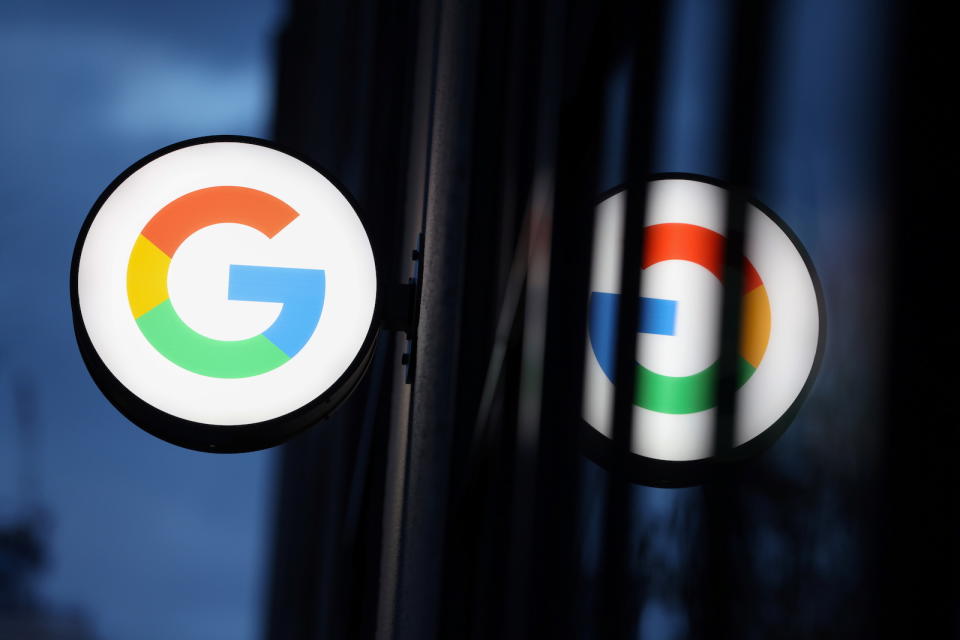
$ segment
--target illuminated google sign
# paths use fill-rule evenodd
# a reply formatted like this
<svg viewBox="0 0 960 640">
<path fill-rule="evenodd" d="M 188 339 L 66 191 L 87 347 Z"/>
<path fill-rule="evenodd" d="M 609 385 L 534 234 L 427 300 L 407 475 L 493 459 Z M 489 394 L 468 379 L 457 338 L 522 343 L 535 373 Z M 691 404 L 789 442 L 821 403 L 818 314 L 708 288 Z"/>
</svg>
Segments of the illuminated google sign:
<svg viewBox="0 0 960 640">
<path fill-rule="evenodd" d="M 133 165 L 104 192 L 87 218 L 74 253 L 72 295 L 76 333 L 85 362 L 102 391 L 131 420 L 153 434 L 180 445 L 207 451 L 244 451 L 274 445 L 330 413 L 354 388 L 368 365 L 376 330 L 377 272 L 368 237 L 348 196 L 316 168 L 259 140 L 231 137 L 192 140 L 159 151 Z"/>
</svg>

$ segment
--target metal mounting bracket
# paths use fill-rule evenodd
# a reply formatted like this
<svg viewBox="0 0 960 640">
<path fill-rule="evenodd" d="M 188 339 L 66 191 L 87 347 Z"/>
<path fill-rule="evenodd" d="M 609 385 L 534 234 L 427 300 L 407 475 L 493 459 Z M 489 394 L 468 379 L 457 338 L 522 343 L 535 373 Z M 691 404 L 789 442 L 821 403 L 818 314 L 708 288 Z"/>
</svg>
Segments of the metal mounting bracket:
<svg viewBox="0 0 960 640">
<path fill-rule="evenodd" d="M 401 363 L 407 367 L 406 381 L 409 385 L 412 381 L 415 367 L 416 335 L 419 318 L 419 309 L 422 286 L 423 252 L 424 236 L 421 232 L 418 237 L 417 248 L 412 251 L 411 256 L 413 263 L 412 275 L 407 283 L 391 285 L 385 292 L 382 320 L 382 327 L 387 330 L 404 332 L 407 338 L 404 352 L 401 357 Z"/>
</svg>

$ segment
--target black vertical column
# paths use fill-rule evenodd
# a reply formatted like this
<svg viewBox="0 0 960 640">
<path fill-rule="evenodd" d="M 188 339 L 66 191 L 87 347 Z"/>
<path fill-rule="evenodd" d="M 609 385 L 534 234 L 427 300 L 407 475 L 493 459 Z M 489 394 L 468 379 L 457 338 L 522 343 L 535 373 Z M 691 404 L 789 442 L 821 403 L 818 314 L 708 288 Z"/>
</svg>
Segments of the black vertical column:
<svg viewBox="0 0 960 640">
<path fill-rule="evenodd" d="M 594 213 L 598 195 L 604 97 L 611 72 L 626 54 L 636 26 L 622 3 L 567 2 L 562 20 L 553 35 L 557 53 L 545 48 L 547 67 L 555 76 L 551 91 L 545 91 L 543 99 L 555 115 L 554 128 L 543 133 L 552 137 L 541 159 L 543 175 L 549 177 L 549 235 L 545 296 L 527 296 L 527 306 L 538 304 L 545 317 L 538 334 L 523 338 L 543 340 L 541 360 L 525 362 L 525 367 L 543 367 L 539 387 L 539 410 L 535 444 L 536 462 L 533 539 L 530 548 L 531 587 L 524 602 L 526 617 L 517 632 L 559 638 L 572 637 L 589 629 L 586 586 L 581 579 L 582 544 L 580 486 L 583 391 L 583 355 L 586 344 Z"/>
<path fill-rule="evenodd" d="M 725 177 L 729 184 L 726 209 L 722 307 L 719 319 L 720 351 L 718 360 L 717 403 L 713 453 L 721 460 L 729 456 L 735 444 L 737 367 L 741 329 L 744 242 L 749 231 L 745 224 L 748 197 L 755 192 L 761 136 L 764 126 L 770 38 L 777 4 L 756 0 L 739 0 L 732 4 L 731 26 L 729 34 L 730 66 L 726 88 L 726 109 L 721 139 Z M 716 473 L 704 486 L 701 537 L 702 574 L 696 582 L 700 587 L 691 625 L 695 634 L 709 634 L 713 637 L 737 637 L 745 633 L 747 608 L 741 601 L 741 595 L 748 592 L 749 570 L 746 562 L 742 492 L 743 472 L 738 466 Z"/>
<path fill-rule="evenodd" d="M 898 48 L 892 67 L 891 117 L 887 203 L 891 209 L 888 253 L 890 310 L 885 419 L 881 427 L 884 438 L 883 475 L 875 485 L 880 506 L 879 544 L 874 573 L 881 580 L 875 634 L 890 637 L 960 638 L 960 432 L 956 412 L 957 363 L 960 352 L 960 320 L 956 311 L 958 218 L 955 188 L 960 177 L 956 146 L 958 104 L 950 70 L 960 54 L 954 24 L 941 7 L 903 3 L 899 9 L 893 33 Z"/>
<path fill-rule="evenodd" d="M 614 449 L 613 468 L 608 476 L 604 529 L 600 624 L 604 638 L 636 638 L 642 599 L 642 588 L 635 576 L 635 560 L 629 557 L 631 542 L 637 534 L 634 527 L 634 507 L 631 503 L 631 486 L 626 470 L 633 446 L 634 408 L 636 381 L 637 320 L 640 310 L 641 270 L 648 183 L 653 161 L 661 64 L 661 38 L 664 20 L 664 8 L 662 2 L 646 2 L 626 12 L 626 23 L 635 26 L 630 51 L 630 87 L 627 129 L 627 189 L 621 250 L 620 297 L 617 321 L 615 387 L 612 438 Z"/>
</svg>

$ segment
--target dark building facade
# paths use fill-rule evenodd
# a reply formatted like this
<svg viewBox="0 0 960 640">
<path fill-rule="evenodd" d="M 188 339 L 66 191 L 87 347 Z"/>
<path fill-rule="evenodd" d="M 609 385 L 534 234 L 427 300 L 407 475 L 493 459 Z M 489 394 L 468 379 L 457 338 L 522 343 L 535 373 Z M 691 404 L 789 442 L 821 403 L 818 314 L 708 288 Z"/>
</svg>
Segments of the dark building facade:
<svg viewBox="0 0 960 640">
<path fill-rule="evenodd" d="M 896 5 L 804 3 L 452 2 L 429 0 L 419 3 L 293 0 L 279 43 L 275 139 L 324 165 L 355 194 L 378 258 L 380 292 L 392 307 L 365 382 L 333 417 L 283 446 L 265 637 L 275 640 L 334 638 L 692 638 L 953 637 L 958 629 L 956 428 L 947 404 L 956 336 L 949 322 L 929 326 L 928 349 L 915 349 L 916 310 L 940 294 L 929 273 L 950 274 L 950 222 L 937 231 L 930 225 L 947 200 L 928 180 L 957 173 L 940 138 L 952 119 L 937 64 L 955 53 L 936 16 Z M 595 204 L 617 184 L 642 195 L 651 174 L 664 171 L 707 174 L 778 209 L 809 246 L 820 269 L 828 313 L 828 339 L 821 375 L 796 423 L 776 445 L 752 460 L 730 464 L 686 488 L 637 484 L 616 452 L 602 465 L 585 455 L 582 368 Z M 637 256 L 642 243 L 643 198 L 629 205 L 623 253 Z M 629 445 L 629 397 L 621 392 L 614 403 L 613 442 Z M 734 388 L 721 377 L 717 438 L 731 428 Z M 718 319 L 729 352 L 738 337 L 735 315 Z M 413 282 L 418 304 L 410 311 L 402 285 Z M 624 289 L 636 288 L 638 275 L 624 268 Z M 743 218 L 743 204 L 732 198 L 728 215 Z M 731 242 L 732 265 L 744 249 Z"/>
</svg>

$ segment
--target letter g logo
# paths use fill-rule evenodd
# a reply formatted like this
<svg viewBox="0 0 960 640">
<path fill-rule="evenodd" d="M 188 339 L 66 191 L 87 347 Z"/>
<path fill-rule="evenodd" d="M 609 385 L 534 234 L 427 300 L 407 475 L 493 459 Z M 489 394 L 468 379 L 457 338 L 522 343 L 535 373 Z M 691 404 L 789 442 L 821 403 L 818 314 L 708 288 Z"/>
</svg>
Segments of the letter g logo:
<svg viewBox="0 0 960 640">
<path fill-rule="evenodd" d="M 274 323 L 260 335 L 241 340 L 219 340 L 207 337 L 193 330 L 180 318 L 169 298 L 167 283 L 170 264 L 182 242 L 198 230 L 218 223 L 236 223 L 251 227 L 271 238 L 299 216 L 297 212 L 277 198 L 256 189 L 233 186 L 219 186 L 197 190 L 176 199 L 153 216 L 136 239 L 127 268 L 127 292 L 131 310 L 141 331 L 154 348 L 175 364 L 194 373 L 217 378 L 241 378 L 259 375 L 283 365 L 298 353 L 316 329 L 323 307 L 326 281 L 324 270 L 237 265 L 230 265 L 228 299 L 283 303 L 283 309 Z"/>
</svg>

